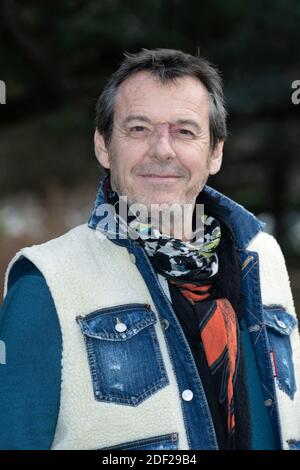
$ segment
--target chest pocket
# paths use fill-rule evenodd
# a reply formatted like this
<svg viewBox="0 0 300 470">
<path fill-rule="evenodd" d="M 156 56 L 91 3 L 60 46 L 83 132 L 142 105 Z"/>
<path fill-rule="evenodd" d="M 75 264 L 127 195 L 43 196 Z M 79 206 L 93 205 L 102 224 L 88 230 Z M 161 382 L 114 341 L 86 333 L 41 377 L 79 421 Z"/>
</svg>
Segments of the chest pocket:
<svg viewBox="0 0 300 470">
<path fill-rule="evenodd" d="M 296 385 L 292 349 L 290 340 L 290 336 L 297 324 L 297 320 L 293 316 L 286 312 L 284 308 L 280 306 L 271 306 L 269 307 L 264 307 L 264 321 L 266 326 L 274 372 L 274 374 L 277 379 L 279 387 L 288 395 L 293 398 L 296 391 Z"/>
<path fill-rule="evenodd" d="M 127 304 L 99 310 L 84 317 L 79 316 L 76 319 L 84 336 L 95 399 L 101 401 L 132 406 L 136 406 L 154 393 L 168 384 L 168 380 L 155 330 L 156 316 L 148 304 Z"/>
</svg>

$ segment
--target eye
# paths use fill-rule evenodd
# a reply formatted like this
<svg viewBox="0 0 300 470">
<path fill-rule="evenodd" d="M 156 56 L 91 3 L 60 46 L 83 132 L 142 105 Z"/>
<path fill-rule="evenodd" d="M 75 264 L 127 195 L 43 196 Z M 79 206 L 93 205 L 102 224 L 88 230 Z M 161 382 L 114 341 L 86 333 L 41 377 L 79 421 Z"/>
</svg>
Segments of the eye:
<svg viewBox="0 0 300 470">
<path fill-rule="evenodd" d="M 182 139 L 183 140 L 191 140 L 195 138 L 195 135 L 191 130 L 183 128 L 179 128 L 178 130 L 177 128 L 177 134 L 178 138 Z"/>
<path fill-rule="evenodd" d="M 147 129 L 143 126 L 135 126 L 133 127 L 132 127 L 129 129 L 131 133 L 132 132 L 142 132 L 146 130 Z"/>
<path fill-rule="evenodd" d="M 133 138 L 145 138 L 150 134 L 150 130 L 146 127 L 141 125 L 137 125 L 129 128 L 128 131 L 127 130 L 129 136 Z"/>
<path fill-rule="evenodd" d="M 179 129 L 179 132 L 183 135 L 192 136 L 194 135 L 193 132 L 187 129 Z"/>
</svg>

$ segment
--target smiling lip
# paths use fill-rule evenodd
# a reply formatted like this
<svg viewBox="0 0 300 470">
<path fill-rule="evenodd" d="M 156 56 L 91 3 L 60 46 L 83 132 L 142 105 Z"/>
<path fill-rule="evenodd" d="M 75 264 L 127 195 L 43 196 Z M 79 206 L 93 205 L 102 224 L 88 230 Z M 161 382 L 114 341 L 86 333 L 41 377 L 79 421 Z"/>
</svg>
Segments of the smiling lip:
<svg viewBox="0 0 300 470">
<path fill-rule="evenodd" d="M 148 178 L 165 179 L 176 179 L 181 177 L 174 175 L 159 175 L 151 174 L 148 174 L 144 175 L 139 175 L 144 178 Z"/>
</svg>

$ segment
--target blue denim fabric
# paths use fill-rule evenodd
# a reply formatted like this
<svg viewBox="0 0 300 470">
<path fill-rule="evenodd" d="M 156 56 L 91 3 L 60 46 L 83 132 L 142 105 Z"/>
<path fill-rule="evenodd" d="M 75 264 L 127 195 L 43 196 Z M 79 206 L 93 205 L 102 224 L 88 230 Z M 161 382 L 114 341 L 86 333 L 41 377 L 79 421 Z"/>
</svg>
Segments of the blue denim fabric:
<svg viewBox="0 0 300 470">
<path fill-rule="evenodd" d="M 99 450 L 178 450 L 178 433 L 166 434 L 168 435 L 157 436 L 139 440 L 133 441 L 104 448 L 98 449 Z"/>
<path fill-rule="evenodd" d="M 84 317 L 76 317 L 84 335 L 87 348 L 89 364 L 92 376 L 94 393 L 96 400 L 127 405 L 136 406 L 169 383 L 168 380 L 154 326 L 156 322 L 155 313 L 151 310 L 149 305 L 139 304 L 132 304 L 111 308 L 106 308 L 92 313 Z M 119 333 L 115 328 L 118 321 L 127 328 Z"/>
<path fill-rule="evenodd" d="M 293 400 L 296 390 L 295 372 L 292 357 L 292 350 L 289 336 L 293 330 L 297 325 L 297 320 L 288 313 L 280 306 L 269 306 L 264 308 L 264 321 L 266 325 L 272 361 L 273 361 L 274 373 L 278 382 L 279 388 L 285 392 Z"/>
<path fill-rule="evenodd" d="M 203 189 L 216 203 L 229 211 L 228 217 L 235 236 L 236 245 L 239 252 L 241 265 L 244 265 L 242 276 L 242 292 L 244 296 L 244 309 L 245 321 L 249 331 L 260 379 L 264 401 L 272 427 L 276 449 L 283 448 L 280 430 L 280 424 L 275 392 L 275 385 L 271 349 L 276 349 L 276 356 L 283 347 L 285 352 L 284 359 L 292 369 L 292 359 L 287 340 L 280 341 L 274 338 L 274 332 L 270 333 L 271 327 L 266 324 L 264 311 L 261 300 L 260 283 L 257 253 L 246 250 L 249 243 L 266 225 L 240 205 L 207 185 Z M 111 241 L 125 247 L 136 256 L 136 264 L 148 287 L 159 314 L 161 321 L 167 319 L 170 326 L 165 332 L 167 342 L 172 363 L 180 390 L 191 389 L 194 395 L 190 402 L 182 401 L 182 408 L 190 449 L 214 449 L 218 448 L 211 417 L 201 382 L 189 347 L 175 314 L 158 281 L 157 277 L 145 252 L 135 241 L 127 238 L 120 237 Z M 97 209 L 105 200 L 103 192 L 104 176 L 100 183 L 94 206 L 88 225 L 92 229 L 99 229 L 102 219 Z M 279 364 L 281 375 L 281 386 L 286 388 L 291 397 L 294 389 L 293 374 L 288 375 L 282 371 L 285 363 Z M 102 225 L 101 230 L 105 232 L 106 228 Z M 285 381 L 287 377 L 289 384 Z"/>
</svg>

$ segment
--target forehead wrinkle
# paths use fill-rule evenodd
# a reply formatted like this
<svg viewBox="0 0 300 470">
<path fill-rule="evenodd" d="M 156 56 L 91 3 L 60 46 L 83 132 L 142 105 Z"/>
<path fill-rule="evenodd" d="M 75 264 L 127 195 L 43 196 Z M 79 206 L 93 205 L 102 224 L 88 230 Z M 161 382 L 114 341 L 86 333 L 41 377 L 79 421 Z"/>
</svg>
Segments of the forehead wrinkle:
<svg viewBox="0 0 300 470">
<path fill-rule="evenodd" d="M 175 83 L 172 82 L 163 84 L 155 77 L 153 77 L 148 73 L 139 72 L 139 73 L 131 77 L 120 85 L 115 102 L 115 113 L 120 119 L 125 118 L 130 114 L 147 116 L 150 120 L 153 113 L 153 119 L 160 120 L 176 121 L 176 119 L 196 119 L 198 122 L 209 107 L 208 92 L 202 83 L 191 77 L 183 77 Z M 189 96 L 181 96 L 187 94 L 189 90 L 187 79 L 192 79 L 193 82 L 200 86 L 199 92 L 197 97 Z M 163 100 L 167 103 L 163 106 L 153 107 L 153 97 L 158 96 Z M 159 117 L 161 111 L 167 111 L 169 115 L 169 119 Z M 146 96 L 142 86 L 146 82 L 149 85 Z M 176 91 L 176 96 L 172 95 L 168 95 L 168 91 Z"/>
<path fill-rule="evenodd" d="M 205 108 L 200 104 L 196 104 L 191 101 L 184 100 L 191 106 L 185 106 L 181 104 L 172 102 L 172 98 L 170 98 L 170 106 L 166 107 L 166 105 L 154 108 L 152 106 L 153 102 L 149 99 L 149 104 L 151 102 L 151 106 L 148 106 L 148 102 L 139 103 L 139 102 L 130 103 L 130 105 L 124 108 L 125 113 L 126 115 L 124 119 L 138 119 L 151 122 L 156 119 L 155 115 L 161 111 L 170 113 L 173 115 L 172 118 L 166 119 L 162 119 L 182 124 L 194 121 L 195 122 L 199 120 L 204 109 L 208 109 L 207 103 L 205 103 Z"/>
</svg>

